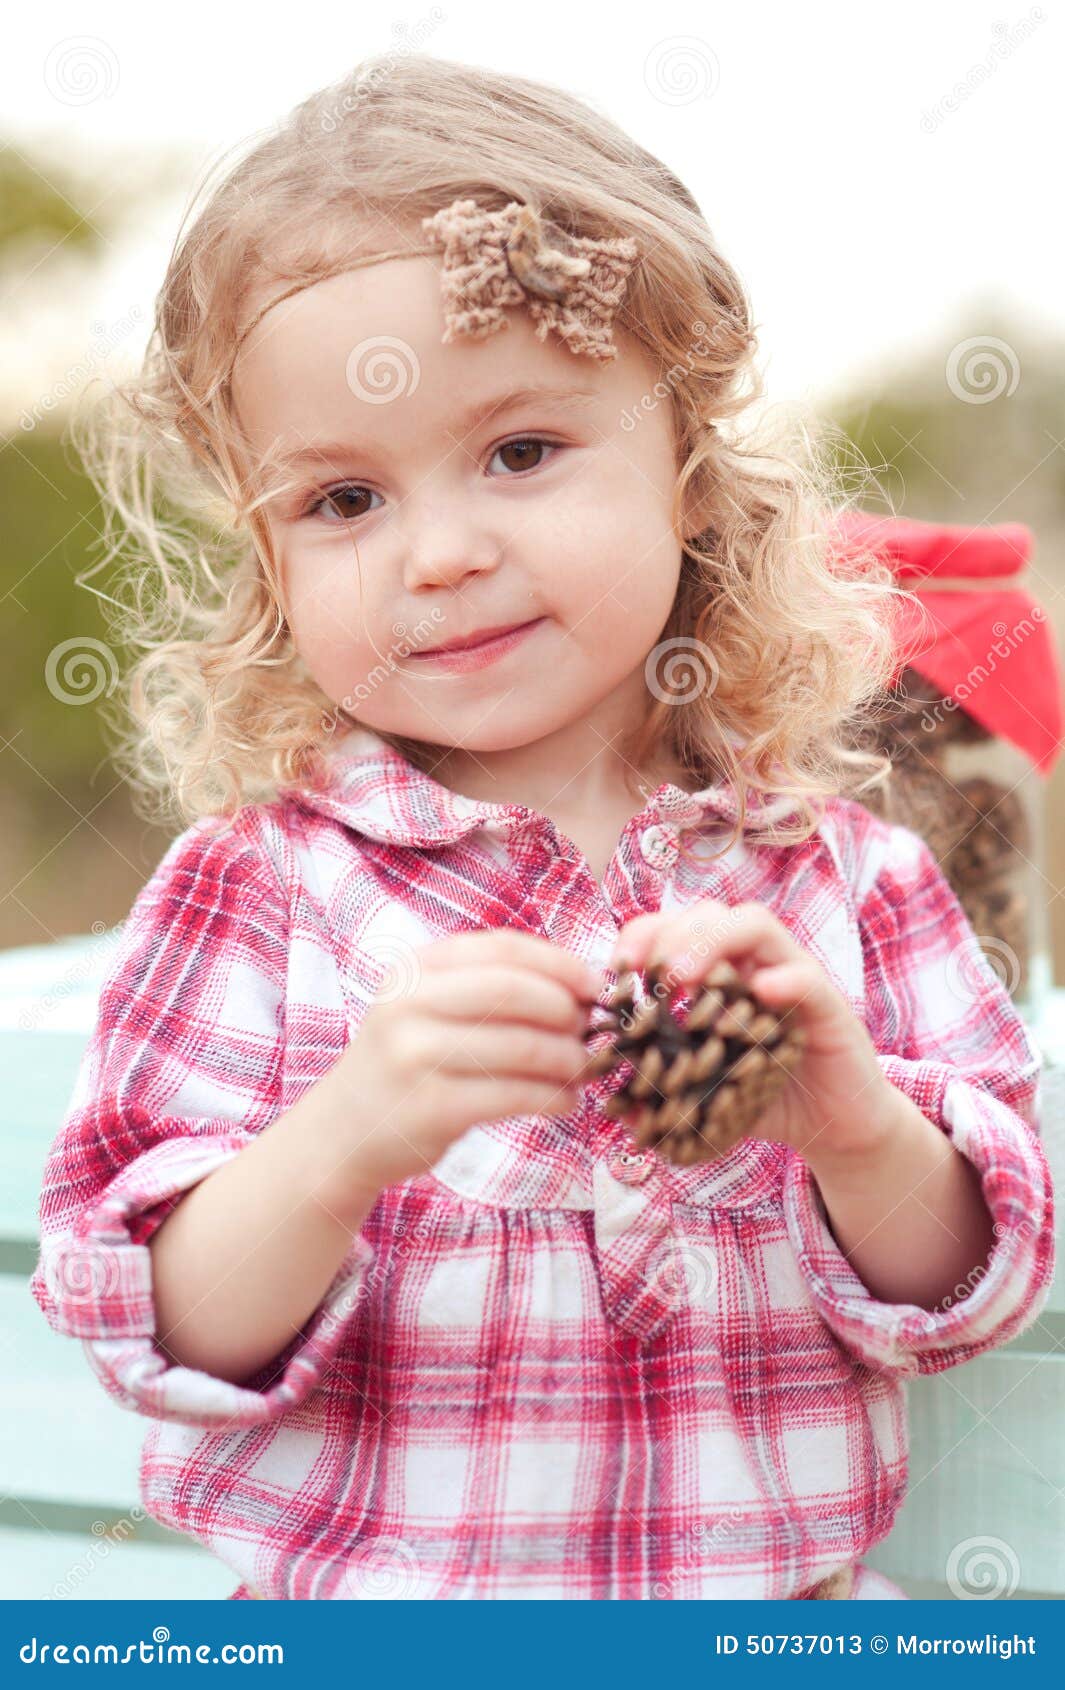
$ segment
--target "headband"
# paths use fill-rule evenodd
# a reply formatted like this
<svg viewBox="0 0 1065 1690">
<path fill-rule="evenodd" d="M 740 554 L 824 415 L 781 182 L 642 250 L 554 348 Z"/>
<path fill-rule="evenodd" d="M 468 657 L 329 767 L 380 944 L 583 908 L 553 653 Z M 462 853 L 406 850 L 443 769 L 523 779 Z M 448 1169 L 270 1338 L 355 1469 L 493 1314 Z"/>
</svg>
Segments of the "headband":
<svg viewBox="0 0 1065 1690">
<path fill-rule="evenodd" d="M 228 367 L 229 376 L 242 343 L 265 314 L 280 302 L 321 280 L 393 258 L 442 254 L 441 288 L 445 325 L 441 343 L 446 344 L 463 335 L 478 340 L 506 327 L 505 308 L 526 304 L 541 341 L 552 331 L 573 351 L 606 363 L 617 358 L 612 325 L 640 248 L 630 237 L 597 240 L 571 234 L 519 201 L 512 201 L 500 211 L 484 211 L 474 198 L 455 199 L 450 205 L 421 221 L 429 242 L 345 260 L 332 271 L 294 284 L 265 305 L 238 335 Z"/>
</svg>

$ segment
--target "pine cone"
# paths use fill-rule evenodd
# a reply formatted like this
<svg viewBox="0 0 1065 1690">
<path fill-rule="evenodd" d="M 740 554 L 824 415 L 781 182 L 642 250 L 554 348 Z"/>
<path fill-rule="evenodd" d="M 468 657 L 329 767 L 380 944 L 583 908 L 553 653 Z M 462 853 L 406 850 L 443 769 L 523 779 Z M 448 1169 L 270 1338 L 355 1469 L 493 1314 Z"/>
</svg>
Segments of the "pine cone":
<svg viewBox="0 0 1065 1690">
<path fill-rule="evenodd" d="M 1006 987 L 1014 997 L 1028 990 L 1031 967 L 1030 901 L 1021 861 L 1031 856 L 1032 840 L 1026 806 L 1016 791 L 984 776 L 958 780 L 948 773 L 950 748 L 990 741 L 993 737 L 963 709 L 936 695 L 936 688 L 907 667 L 893 693 L 885 692 L 857 742 L 865 749 L 886 751 L 894 763 L 889 781 L 859 796 L 866 809 L 885 820 L 906 826 L 925 839 L 994 966 L 1010 963 L 1003 971 Z"/>
<path fill-rule="evenodd" d="M 864 799 L 867 808 L 887 822 L 901 824 L 918 833 L 925 841 L 944 870 L 958 841 L 972 825 L 973 810 L 936 760 L 908 757 L 896 762 L 887 783 Z"/>
<path fill-rule="evenodd" d="M 675 1164 L 686 1165 L 724 1154 L 757 1122 L 794 1067 L 804 1045 L 804 1033 L 788 1010 L 781 1017 L 767 1008 L 730 963 L 721 960 L 705 977 L 682 1025 L 673 1012 L 665 964 L 646 969 L 648 998 L 636 1007 L 634 972 L 621 976 L 606 1010 L 607 1020 L 591 1030 L 590 1036 L 608 1030 L 612 1039 L 589 1059 L 588 1074 L 598 1076 L 632 1063 L 631 1073 L 603 1109 L 613 1119 L 633 1113 L 629 1128 L 639 1147 L 659 1149 Z"/>
<path fill-rule="evenodd" d="M 1031 853 L 1031 832 L 1023 803 L 1014 791 L 982 777 L 960 783 L 959 793 L 967 808 L 967 830 L 948 860 L 948 877 L 973 927 L 993 963 L 1003 961 L 999 947 L 1004 946 L 1016 964 L 1005 970 L 1006 988 L 1015 996 L 1027 990 L 1031 966 L 1028 892 L 1021 861 Z"/>
<path fill-rule="evenodd" d="M 968 884 L 990 874 L 1015 871 L 1017 854 L 1029 855 L 1032 845 L 1024 805 L 1013 789 L 981 777 L 958 782 L 959 799 L 964 802 L 965 818 L 963 835 L 953 853 L 952 868 L 959 880 Z"/>
<path fill-rule="evenodd" d="M 910 747 L 925 757 L 938 756 L 946 745 L 982 743 L 993 736 L 950 696 L 946 696 L 911 667 L 905 667 L 892 691 L 885 690 L 870 718 L 873 732 L 881 747 L 896 759 Z"/>
</svg>

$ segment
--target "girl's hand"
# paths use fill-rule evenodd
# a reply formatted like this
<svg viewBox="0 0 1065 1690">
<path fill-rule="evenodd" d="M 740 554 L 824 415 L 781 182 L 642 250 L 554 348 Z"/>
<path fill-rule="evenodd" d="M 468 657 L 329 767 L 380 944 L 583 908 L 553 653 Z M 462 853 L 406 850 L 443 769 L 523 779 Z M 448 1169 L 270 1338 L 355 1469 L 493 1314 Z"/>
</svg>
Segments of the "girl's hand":
<svg viewBox="0 0 1065 1690">
<path fill-rule="evenodd" d="M 350 1045 L 327 1077 L 339 1100 L 324 1157 L 331 1167 L 327 1194 L 337 1214 L 359 1207 L 386 1187 L 431 1169 L 450 1143 L 476 1122 L 514 1114 L 568 1114 L 577 1107 L 588 1053 L 583 1040 L 588 1008 L 601 990 L 601 977 L 578 958 L 539 936 L 502 928 L 455 934 L 418 950 L 415 985 L 399 994 L 387 975 Z"/>
<path fill-rule="evenodd" d="M 804 1028 L 807 1042 L 796 1067 L 750 1134 L 754 1137 L 786 1143 L 815 1166 L 874 1151 L 886 1142 L 898 1118 L 899 1095 L 884 1076 L 868 1031 L 821 967 L 765 906 L 752 902 L 731 906 L 708 898 L 680 910 L 639 916 L 620 930 L 611 963 L 620 973 L 626 967 L 644 968 L 655 962 L 666 965 L 666 981 L 681 991 L 700 982 L 716 962 L 726 958 L 774 1012 L 794 1006 L 796 1021 Z"/>
</svg>

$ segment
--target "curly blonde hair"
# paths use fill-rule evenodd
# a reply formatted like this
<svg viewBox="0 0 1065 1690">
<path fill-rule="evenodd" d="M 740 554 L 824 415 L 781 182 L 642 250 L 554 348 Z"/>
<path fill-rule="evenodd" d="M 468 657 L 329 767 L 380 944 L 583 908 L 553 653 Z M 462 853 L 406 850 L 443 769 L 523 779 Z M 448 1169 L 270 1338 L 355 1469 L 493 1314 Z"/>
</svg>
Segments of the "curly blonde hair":
<svg viewBox="0 0 1065 1690">
<path fill-rule="evenodd" d="M 887 757 L 859 748 L 859 736 L 892 672 L 891 601 L 902 595 L 885 563 L 850 552 L 843 568 L 829 532 L 846 473 L 861 481 L 865 469 L 844 469 L 830 427 L 803 419 L 784 429 L 764 411 L 750 308 L 741 281 L 719 251 L 697 203 L 675 175 L 606 117 L 568 93 L 524 78 L 420 55 L 375 57 L 307 99 L 230 167 L 223 158 L 192 198 L 157 298 L 153 329 L 138 377 L 110 389 L 73 436 L 104 503 L 103 556 L 87 574 L 115 565 L 125 597 L 107 599 L 114 634 L 134 655 L 107 723 L 115 730 L 114 755 L 143 817 L 184 823 L 276 797 L 280 786 L 328 784 L 325 744 L 340 719 L 356 724 L 309 676 L 285 620 L 277 561 L 254 476 L 248 473 L 229 388 L 234 349 L 270 290 L 291 292 L 342 271 L 365 249 L 367 229 L 430 215 L 462 195 L 492 210 L 521 199 L 576 235 L 636 237 L 640 252 L 618 319 L 656 352 L 661 378 L 644 404 L 670 403 L 677 452 L 674 527 L 684 546 L 677 597 L 653 655 L 664 664 L 625 754 L 635 771 L 664 749 L 700 782 L 731 781 L 738 797 L 737 833 L 747 825 L 748 795 L 790 796 L 800 815 L 754 836 L 768 843 L 801 842 L 815 829 L 825 797 L 882 783 L 891 769 Z M 443 749 L 385 733 L 382 737 L 423 768 Z M 713 686 L 685 684 L 685 672 L 710 663 Z"/>
</svg>

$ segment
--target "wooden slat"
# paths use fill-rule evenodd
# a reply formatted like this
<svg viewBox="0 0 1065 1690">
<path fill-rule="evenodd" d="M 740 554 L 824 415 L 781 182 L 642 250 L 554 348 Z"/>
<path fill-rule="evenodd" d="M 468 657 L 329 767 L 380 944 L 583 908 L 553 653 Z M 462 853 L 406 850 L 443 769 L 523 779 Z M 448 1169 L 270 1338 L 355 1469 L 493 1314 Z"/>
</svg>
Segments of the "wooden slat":
<svg viewBox="0 0 1065 1690">
<path fill-rule="evenodd" d="M 87 1533 L 0 1527 L 0 1582 L 5 1600 L 90 1600 L 227 1599 L 240 1581 L 230 1568 L 203 1550 L 142 1544 L 119 1533 L 110 1538 Z"/>
<path fill-rule="evenodd" d="M 45 1157 L 68 1109 L 79 1062 L 89 1035 L 82 1033 L 42 1033 L 0 1029 L 0 1131 L 3 1145 L 0 1184 L 0 1242 L 35 1245 L 37 1237 L 37 1211 Z"/>
<path fill-rule="evenodd" d="M 1051 1170 L 1055 1192 L 1065 1192 L 1065 1066 L 1054 1062 L 1044 1070 L 1041 1081 L 1041 1102 L 1042 1106 L 1041 1137 Z M 1065 1313 L 1065 1206 L 1059 1203 L 1056 1216 L 1057 1254 L 1054 1279 L 1046 1307 L 1049 1313 Z M 1065 993 L 1057 992 L 1055 996 L 1065 1023 Z"/>
<path fill-rule="evenodd" d="M 51 1331 L 21 1277 L 0 1275 L 0 1494 L 72 1502 L 120 1513 L 138 1500 L 138 1457 L 148 1422 L 114 1403 L 89 1367 L 81 1343 Z"/>
<path fill-rule="evenodd" d="M 910 1489 L 892 1534 L 869 1558 L 887 1576 L 944 1582 L 952 1552 L 964 1543 L 991 1537 L 1008 1545 L 1007 1564 L 1015 1558 L 1021 1588 L 1033 1592 L 1065 1593 L 1065 1440 L 1060 1426 L 1065 1395 L 1065 1355 L 1040 1356 L 998 1351 L 938 1375 L 915 1380 L 908 1388 L 911 1416 Z"/>
</svg>

